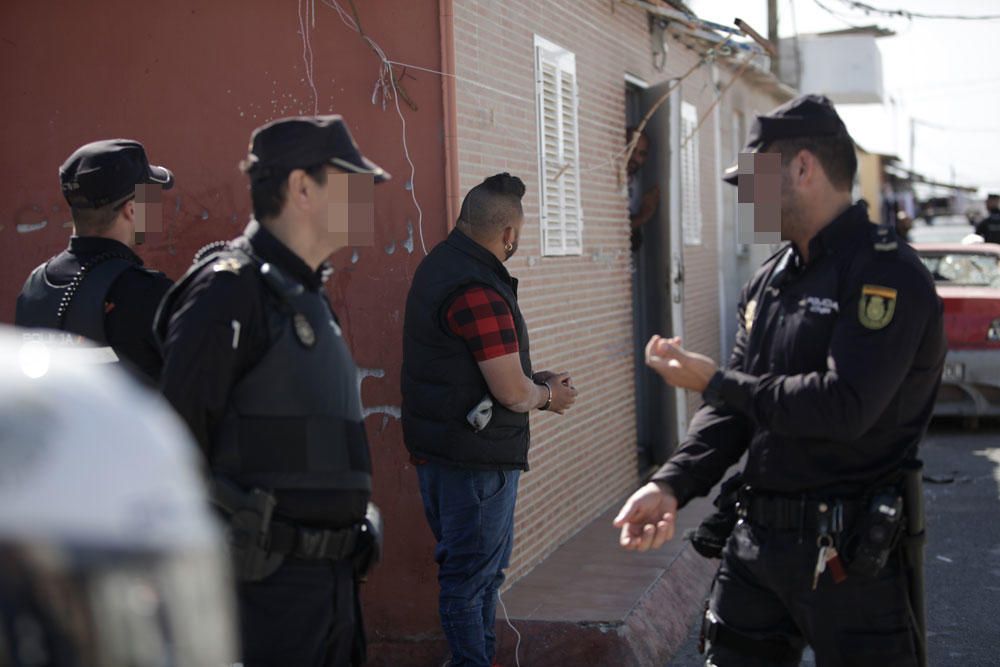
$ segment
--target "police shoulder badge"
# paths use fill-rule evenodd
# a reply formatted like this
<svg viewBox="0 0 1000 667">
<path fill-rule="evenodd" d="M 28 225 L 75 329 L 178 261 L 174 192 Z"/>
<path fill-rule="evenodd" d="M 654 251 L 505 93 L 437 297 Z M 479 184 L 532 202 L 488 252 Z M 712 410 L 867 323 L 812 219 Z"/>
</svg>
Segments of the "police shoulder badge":
<svg viewBox="0 0 1000 667">
<path fill-rule="evenodd" d="M 874 330 L 882 329 L 890 323 L 893 317 L 896 303 L 897 291 L 887 287 L 867 284 L 862 286 L 861 298 L 859 302 L 859 321 L 864 327 Z"/>
<path fill-rule="evenodd" d="M 301 313 L 296 313 L 293 318 L 293 325 L 296 336 L 303 345 L 308 348 L 312 347 L 316 341 L 316 335 L 314 330 L 305 315 Z"/>
</svg>

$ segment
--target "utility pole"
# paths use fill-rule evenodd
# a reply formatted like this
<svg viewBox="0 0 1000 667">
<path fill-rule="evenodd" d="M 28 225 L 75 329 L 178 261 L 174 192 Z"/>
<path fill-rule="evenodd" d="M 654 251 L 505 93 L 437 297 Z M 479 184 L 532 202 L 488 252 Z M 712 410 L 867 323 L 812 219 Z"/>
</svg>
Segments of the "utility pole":
<svg viewBox="0 0 1000 667">
<path fill-rule="evenodd" d="M 780 58 L 780 54 L 778 32 L 778 11 L 777 0 L 768 0 L 768 39 L 779 52 L 771 56 L 771 72 L 777 77 L 779 76 Z"/>
<path fill-rule="evenodd" d="M 909 151 L 909 162 L 911 175 L 911 179 L 915 175 L 914 158 L 915 136 L 916 119 L 911 116 L 910 121 Z"/>
</svg>

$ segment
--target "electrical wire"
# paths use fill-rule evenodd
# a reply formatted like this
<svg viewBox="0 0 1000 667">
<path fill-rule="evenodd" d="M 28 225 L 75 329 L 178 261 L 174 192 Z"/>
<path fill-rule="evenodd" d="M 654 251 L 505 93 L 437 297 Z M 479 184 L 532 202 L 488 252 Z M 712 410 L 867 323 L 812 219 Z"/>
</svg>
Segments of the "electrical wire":
<svg viewBox="0 0 1000 667">
<path fill-rule="evenodd" d="M 698 122 L 689 135 L 685 138 L 681 144 L 680 149 L 683 150 L 691 139 L 697 134 L 701 127 L 712 111 L 716 107 L 730 87 L 737 81 L 748 68 L 755 56 L 751 56 L 746 59 L 741 66 L 723 88 L 719 92 L 711 104 L 702 115 Z"/>
<path fill-rule="evenodd" d="M 861 27 L 852 23 L 821 2 L 820 0 L 813 0 L 815 4 L 821 8 L 821 9 L 849 27 L 852 28 L 857 29 Z"/>
<path fill-rule="evenodd" d="M 319 111 L 318 106 L 318 94 L 314 78 L 314 60 L 311 39 L 309 35 L 309 15 L 310 9 L 308 5 L 306 7 L 306 15 L 303 17 L 303 2 L 312 2 L 312 27 L 315 28 L 315 0 L 298 0 L 297 3 L 299 27 L 302 38 L 303 46 L 303 52 L 302 56 L 303 60 L 306 78 L 311 90 L 314 107 L 313 115 L 318 115 Z"/>
<path fill-rule="evenodd" d="M 380 59 L 380 80 L 387 76 L 392 90 L 392 96 L 396 110 L 401 122 L 402 132 L 402 145 L 405 158 L 410 168 L 410 178 L 407 189 L 410 191 L 411 197 L 418 214 L 417 226 L 421 248 L 425 256 L 428 253 L 425 242 L 422 223 L 423 219 L 422 209 L 417 198 L 415 181 L 416 169 L 408 148 L 406 121 L 399 104 L 399 94 L 392 68 L 392 63 L 378 44 L 368 36 L 363 34 L 357 21 L 348 15 L 336 0 L 321 0 L 325 5 L 334 9 L 347 27 L 361 35 Z"/>
<path fill-rule="evenodd" d="M 857 11 L 864 11 L 867 15 L 872 13 L 890 17 L 900 17 L 909 19 L 916 18 L 930 19 L 957 20 L 979 21 L 984 20 L 1000 20 L 1000 14 L 980 15 L 938 14 L 929 14 L 902 9 L 888 9 L 875 7 L 869 4 L 855 0 L 839 0 L 844 4 Z"/>
<path fill-rule="evenodd" d="M 515 648 L 515 655 L 514 653 L 516 667 L 520 667 L 519 654 L 519 650 L 522 638 L 520 633 L 510 620 L 506 607 L 502 599 L 501 593 L 497 589 L 497 597 L 503 611 L 505 618 L 507 624 L 515 634 L 517 638 Z"/>
</svg>

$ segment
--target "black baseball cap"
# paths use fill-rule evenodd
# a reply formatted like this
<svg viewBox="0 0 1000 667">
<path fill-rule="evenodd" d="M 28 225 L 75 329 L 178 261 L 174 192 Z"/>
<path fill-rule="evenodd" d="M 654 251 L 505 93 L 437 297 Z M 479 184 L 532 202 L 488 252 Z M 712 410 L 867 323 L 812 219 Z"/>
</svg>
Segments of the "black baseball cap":
<svg viewBox="0 0 1000 667">
<path fill-rule="evenodd" d="M 362 155 L 341 115 L 280 118 L 255 129 L 252 134 L 248 155 L 242 167 L 252 180 L 261 180 L 276 175 L 282 175 L 292 170 L 327 163 L 352 173 L 371 174 L 377 183 L 389 180 L 391 176 L 377 164 Z"/>
<path fill-rule="evenodd" d="M 74 208 L 92 209 L 123 202 L 134 195 L 136 184 L 159 184 L 165 189 L 171 188 L 174 182 L 173 175 L 167 168 L 150 165 L 142 144 L 136 141 L 124 139 L 94 141 L 77 149 L 64 163 L 59 170 L 62 191 L 69 205 Z"/>
<path fill-rule="evenodd" d="M 775 140 L 807 136 L 834 136 L 840 134 L 848 135 L 846 127 L 829 99 L 824 95 L 809 94 L 800 96 L 781 105 L 767 114 L 757 116 L 751 128 L 747 142 L 741 153 L 757 153 Z M 731 184 L 737 184 L 738 167 L 735 163 L 724 171 L 723 180 Z"/>
</svg>

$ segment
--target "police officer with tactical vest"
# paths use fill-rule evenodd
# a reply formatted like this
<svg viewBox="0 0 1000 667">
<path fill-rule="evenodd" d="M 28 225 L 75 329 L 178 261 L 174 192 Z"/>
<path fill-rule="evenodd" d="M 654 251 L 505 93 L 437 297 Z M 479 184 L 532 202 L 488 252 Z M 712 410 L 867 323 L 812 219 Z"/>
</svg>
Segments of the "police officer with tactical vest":
<svg viewBox="0 0 1000 667">
<path fill-rule="evenodd" d="M 381 526 L 371 500 L 371 461 L 363 423 L 356 368 L 323 288 L 331 269 L 325 260 L 341 246 L 370 244 L 373 231 L 372 185 L 390 176 L 361 154 L 341 116 L 283 118 L 258 128 L 251 135 L 250 153 L 240 166 L 249 177 L 254 217 L 239 238 L 203 248 L 189 271 L 165 297 L 155 324 L 165 350 L 162 390 L 188 424 L 204 452 L 211 470 L 213 499 L 229 523 L 241 615 L 242 665 L 350 665 L 365 661 L 365 646 L 357 584 L 379 555 Z"/>
<path fill-rule="evenodd" d="M 153 384 L 158 379 L 162 361 L 152 328 L 157 306 L 172 283 L 163 273 L 145 268 L 142 260 L 132 249 L 147 231 L 142 223 L 158 214 L 158 190 L 172 187 L 173 177 L 169 169 L 150 165 L 141 142 L 119 139 L 92 142 L 77 149 L 59 169 L 62 192 L 70 207 L 74 229 L 68 248 L 37 267 L 29 276 L 17 301 L 15 324 L 23 327 L 56 329 L 83 336 L 103 345 L 109 361 L 119 360 Z"/>
<path fill-rule="evenodd" d="M 828 98 L 806 94 L 756 120 L 746 149 L 739 170 L 726 180 L 750 177 L 754 160 L 773 159 L 780 168 L 780 192 L 768 193 L 780 202 L 782 239 L 790 242 L 764 264 L 744 288 L 739 305 L 740 325 L 733 353 L 723 369 L 708 357 L 683 349 L 681 339 L 653 336 L 646 349 L 647 364 L 673 386 L 700 392 L 706 402 L 694 417 L 680 450 L 623 507 L 615 521 L 623 548 L 642 551 L 658 547 L 673 536 L 676 512 L 694 497 L 707 494 L 728 468 L 746 454 L 733 531 L 726 541 L 703 628 L 710 665 L 796 665 L 808 643 L 820 665 L 915 665 L 924 662 L 922 562 L 923 521 L 917 449 L 930 419 L 945 355 L 941 305 L 931 277 L 909 245 L 897 241 L 891 228 L 872 225 L 863 206 L 851 203 L 851 188 L 857 166 L 852 139 Z M 770 185 L 762 178 L 757 194 Z"/>
</svg>

